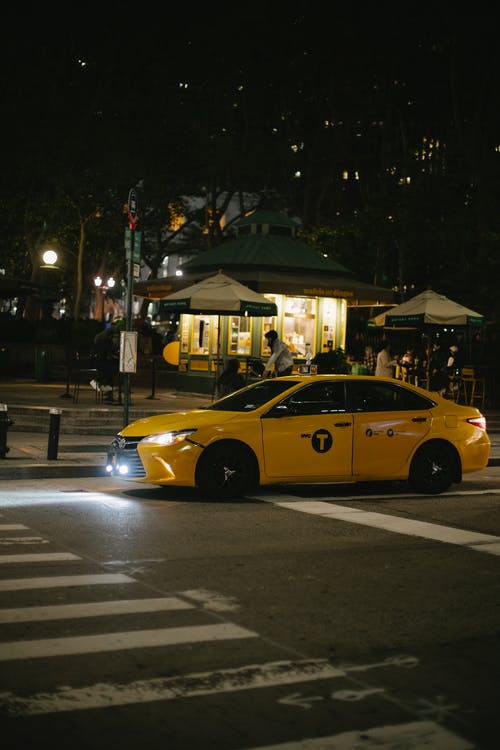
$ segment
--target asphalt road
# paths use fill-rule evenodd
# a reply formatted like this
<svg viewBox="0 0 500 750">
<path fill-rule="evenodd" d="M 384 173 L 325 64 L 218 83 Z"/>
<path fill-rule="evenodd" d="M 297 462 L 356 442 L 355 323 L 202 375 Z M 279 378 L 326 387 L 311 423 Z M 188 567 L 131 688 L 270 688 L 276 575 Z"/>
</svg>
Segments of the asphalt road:
<svg viewBox="0 0 500 750">
<path fill-rule="evenodd" d="M 3 481 L 0 490 L 0 714 L 2 718 L 2 748 L 27 748 L 40 741 L 57 748 L 168 748 L 172 750 L 265 750 L 383 749 L 497 750 L 500 683 L 500 468 L 490 467 L 437 498 L 412 494 L 402 485 L 354 485 L 265 489 L 241 502 L 207 503 L 193 491 L 155 488 L 99 477 Z"/>
</svg>

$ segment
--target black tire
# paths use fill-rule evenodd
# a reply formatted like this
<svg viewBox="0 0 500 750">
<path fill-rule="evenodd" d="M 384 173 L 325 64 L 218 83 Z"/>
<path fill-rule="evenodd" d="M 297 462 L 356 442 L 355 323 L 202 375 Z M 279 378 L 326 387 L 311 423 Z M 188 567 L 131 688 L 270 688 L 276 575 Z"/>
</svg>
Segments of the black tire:
<svg viewBox="0 0 500 750">
<path fill-rule="evenodd" d="M 445 491 L 455 482 L 460 481 L 460 475 L 457 455 L 451 447 L 445 443 L 436 441 L 422 446 L 415 455 L 412 461 L 409 477 L 409 482 L 413 489 L 419 492 L 427 494 L 438 494 Z"/>
<path fill-rule="evenodd" d="M 257 487 L 258 479 L 256 459 L 249 449 L 237 442 L 225 441 L 216 444 L 206 449 L 199 460 L 196 471 L 196 484 L 203 495 L 208 498 L 224 500 L 240 498 Z"/>
</svg>

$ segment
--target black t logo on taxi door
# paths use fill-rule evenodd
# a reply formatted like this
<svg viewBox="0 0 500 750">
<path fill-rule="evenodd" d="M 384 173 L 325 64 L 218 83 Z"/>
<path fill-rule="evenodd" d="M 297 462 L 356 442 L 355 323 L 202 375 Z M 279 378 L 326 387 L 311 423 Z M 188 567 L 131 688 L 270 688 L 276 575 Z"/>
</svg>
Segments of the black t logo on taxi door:
<svg viewBox="0 0 500 750">
<path fill-rule="evenodd" d="M 331 447 L 333 442 L 332 435 L 326 430 L 322 429 L 315 432 L 312 437 L 312 446 L 315 451 L 319 453 L 324 453 L 328 451 Z"/>
</svg>

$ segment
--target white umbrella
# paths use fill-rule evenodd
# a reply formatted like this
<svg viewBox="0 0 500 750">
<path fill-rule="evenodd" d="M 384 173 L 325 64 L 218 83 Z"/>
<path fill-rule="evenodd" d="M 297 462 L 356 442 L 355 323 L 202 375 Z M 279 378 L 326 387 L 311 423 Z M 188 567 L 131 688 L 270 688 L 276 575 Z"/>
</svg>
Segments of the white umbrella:
<svg viewBox="0 0 500 750">
<path fill-rule="evenodd" d="M 199 314 L 235 315 L 259 317 L 277 315 L 277 306 L 265 297 L 219 271 L 216 275 L 206 278 L 199 282 L 171 294 L 163 298 L 160 303 L 160 312 L 173 312 Z"/>
<path fill-rule="evenodd" d="M 176 312 L 182 314 L 210 314 L 219 316 L 217 335 L 217 353 L 215 379 L 216 383 L 220 359 L 220 315 L 226 315 L 249 316 L 254 317 L 277 316 L 277 306 L 264 296 L 254 291 L 232 278 L 219 271 L 216 275 L 206 278 L 199 282 L 171 294 L 160 301 L 160 313 L 167 313 Z"/>
<path fill-rule="evenodd" d="M 411 327 L 418 328 L 424 325 L 459 325 L 463 326 L 474 325 L 482 325 L 484 319 L 482 315 L 431 290 L 426 290 L 407 301 L 387 311 L 376 316 L 372 320 L 377 326 L 394 327 Z"/>
</svg>

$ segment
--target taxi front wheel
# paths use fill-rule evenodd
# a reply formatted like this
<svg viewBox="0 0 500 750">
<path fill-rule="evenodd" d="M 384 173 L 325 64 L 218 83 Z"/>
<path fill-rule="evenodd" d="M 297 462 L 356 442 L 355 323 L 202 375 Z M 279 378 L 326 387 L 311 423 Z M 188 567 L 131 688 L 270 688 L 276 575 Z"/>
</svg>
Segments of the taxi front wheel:
<svg viewBox="0 0 500 750">
<path fill-rule="evenodd" d="M 203 495 L 208 498 L 225 500 L 242 498 L 247 493 L 255 489 L 258 483 L 258 475 L 256 459 L 252 452 L 245 446 L 232 441 L 223 441 L 208 448 L 204 451 L 198 463 L 196 473 L 196 484 Z"/>
<path fill-rule="evenodd" d="M 455 452 L 450 446 L 442 442 L 436 441 L 422 446 L 417 452 L 412 460 L 409 477 L 409 482 L 414 490 L 427 494 L 438 494 L 448 489 L 452 483 L 460 480 L 458 460 Z"/>
</svg>

